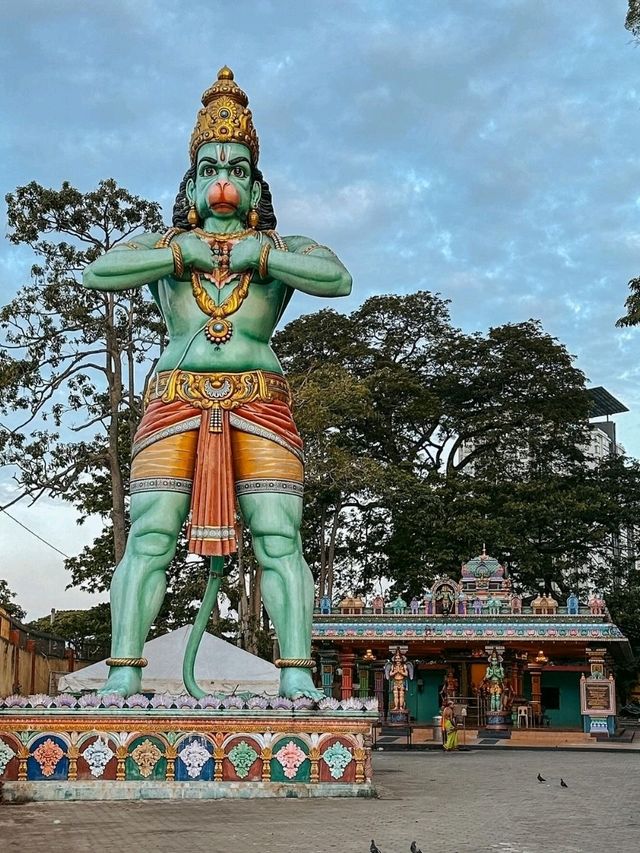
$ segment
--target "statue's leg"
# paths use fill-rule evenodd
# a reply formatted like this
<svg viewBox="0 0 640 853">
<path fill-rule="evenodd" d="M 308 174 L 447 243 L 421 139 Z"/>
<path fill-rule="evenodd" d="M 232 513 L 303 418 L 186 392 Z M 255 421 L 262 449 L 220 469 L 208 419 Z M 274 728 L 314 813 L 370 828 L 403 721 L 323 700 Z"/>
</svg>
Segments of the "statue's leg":
<svg viewBox="0 0 640 853">
<path fill-rule="evenodd" d="M 261 591 L 264 604 L 275 627 L 279 643 L 281 657 L 292 659 L 309 658 L 311 650 L 311 635 L 314 593 L 313 577 L 303 557 L 299 530 L 302 516 L 302 501 L 299 496 L 270 493 L 245 494 L 239 498 L 243 516 L 251 531 L 255 555 L 263 570 Z M 281 673 L 280 694 L 292 698 L 303 696 L 316 699 L 323 698 L 324 692 L 313 685 L 310 668 L 284 668 Z"/>
<path fill-rule="evenodd" d="M 132 523 L 124 556 L 114 574 L 110 591 L 112 624 L 111 658 L 135 658 L 140 657 L 149 630 L 162 605 L 166 589 L 166 572 L 175 553 L 177 539 L 189 509 L 190 497 L 180 492 L 140 492 L 131 496 L 130 514 Z M 111 667 L 108 679 L 100 693 L 115 692 L 127 697 L 140 690 L 142 669 L 131 667 Z"/>
</svg>

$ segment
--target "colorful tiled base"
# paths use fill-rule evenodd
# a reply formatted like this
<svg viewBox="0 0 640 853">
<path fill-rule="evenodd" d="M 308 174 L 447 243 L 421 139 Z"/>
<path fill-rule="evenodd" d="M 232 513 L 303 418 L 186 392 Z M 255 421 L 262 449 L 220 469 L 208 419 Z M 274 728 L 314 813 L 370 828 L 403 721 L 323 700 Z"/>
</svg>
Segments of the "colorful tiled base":
<svg viewBox="0 0 640 853">
<path fill-rule="evenodd" d="M 223 796 L 325 796 L 365 795 L 371 794 L 371 726 L 378 714 L 368 711 L 221 711 L 108 709 L 9 709 L 0 710 L 0 778 L 6 798 L 51 799 L 84 799 L 158 797 L 182 797 L 215 798 Z"/>
</svg>

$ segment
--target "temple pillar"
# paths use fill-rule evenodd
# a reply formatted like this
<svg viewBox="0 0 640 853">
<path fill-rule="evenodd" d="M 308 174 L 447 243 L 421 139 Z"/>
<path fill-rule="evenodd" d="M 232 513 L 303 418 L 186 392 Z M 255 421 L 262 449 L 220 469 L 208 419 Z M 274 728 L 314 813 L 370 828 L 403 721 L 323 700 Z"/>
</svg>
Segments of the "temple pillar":
<svg viewBox="0 0 640 853">
<path fill-rule="evenodd" d="M 463 661 L 460 665 L 460 679 L 459 692 L 460 696 L 464 697 L 468 697 L 470 695 L 469 688 L 469 667 L 468 663 Z"/>
<path fill-rule="evenodd" d="M 380 720 L 384 719 L 385 710 L 384 697 L 385 686 L 384 683 L 384 669 L 382 665 L 378 665 L 373 669 L 374 681 L 374 694 L 378 701 L 379 714 Z"/>
<path fill-rule="evenodd" d="M 327 697 L 333 697 L 333 686 L 335 677 L 336 663 L 335 651 L 326 649 L 319 649 L 318 654 L 320 665 L 320 686 Z"/>
<path fill-rule="evenodd" d="M 342 672 L 341 679 L 341 700 L 352 698 L 353 690 L 353 669 L 356 657 L 354 653 L 350 652 L 340 652 L 339 657 L 339 661 Z"/>
<path fill-rule="evenodd" d="M 368 665 L 364 664 L 359 664 L 357 668 L 358 674 L 359 689 L 358 696 L 360 698 L 367 698 L 369 695 L 369 685 L 370 669 Z"/>
<path fill-rule="evenodd" d="M 539 718 L 541 714 L 541 668 L 533 666 L 529 669 L 531 680 L 531 702 L 534 718 Z"/>
<path fill-rule="evenodd" d="M 512 664 L 512 673 L 513 681 L 514 699 L 519 700 L 523 699 L 523 686 L 522 663 L 517 657 Z"/>
</svg>

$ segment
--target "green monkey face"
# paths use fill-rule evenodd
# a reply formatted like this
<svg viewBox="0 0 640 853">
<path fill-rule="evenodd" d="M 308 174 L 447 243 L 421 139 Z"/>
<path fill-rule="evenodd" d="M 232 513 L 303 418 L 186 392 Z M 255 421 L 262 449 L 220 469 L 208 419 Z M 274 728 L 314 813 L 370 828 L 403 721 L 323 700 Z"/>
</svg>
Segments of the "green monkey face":
<svg viewBox="0 0 640 853">
<path fill-rule="evenodd" d="M 186 186 L 186 192 L 189 202 L 194 204 L 201 220 L 220 219 L 224 220 L 237 219 L 244 223 L 249 210 L 257 205 L 260 199 L 261 189 L 259 182 L 252 180 L 251 156 L 248 148 L 242 144 L 213 142 L 204 144 L 198 149 L 195 181 L 190 179 Z"/>
</svg>

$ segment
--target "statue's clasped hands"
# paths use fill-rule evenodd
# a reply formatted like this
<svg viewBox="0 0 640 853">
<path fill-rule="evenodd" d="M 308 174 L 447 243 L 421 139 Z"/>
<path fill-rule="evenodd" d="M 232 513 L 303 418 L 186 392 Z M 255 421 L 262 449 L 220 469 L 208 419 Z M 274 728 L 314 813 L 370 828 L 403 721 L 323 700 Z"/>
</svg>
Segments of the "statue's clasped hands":
<svg viewBox="0 0 640 853">
<path fill-rule="evenodd" d="M 192 234 L 185 234 L 175 238 L 181 250 L 187 275 L 190 270 L 197 270 L 203 272 L 211 272 L 219 268 L 221 263 L 220 257 L 216 255 L 208 243 Z M 241 273 L 251 269 L 257 269 L 260 255 L 263 244 L 258 238 L 250 236 L 240 240 L 233 245 L 229 257 L 229 268 L 231 272 Z"/>
<path fill-rule="evenodd" d="M 195 270 L 203 272 L 211 272 L 218 267 L 218 263 L 209 245 L 204 241 L 192 234 L 184 234 L 177 237 L 174 242 L 179 245 L 184 263 L 185 271 L 185 278 L 189 277 L 191 270 Z"/>
<path fill-rule="evenodd" d="M 249 236 L 235 243 L 230 253 L 229 266 L 231 272 L 237 273 L 241 273 L 251 269 L 257 269 L 261 250 L 263 244 L 261 240 L 253 236 Z"/>
</svg>

